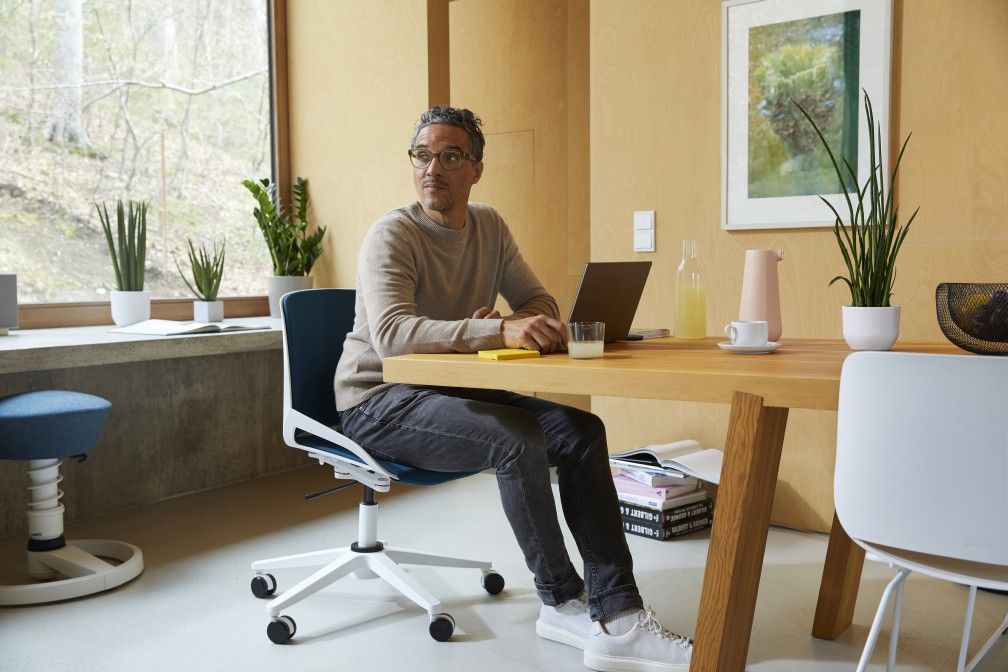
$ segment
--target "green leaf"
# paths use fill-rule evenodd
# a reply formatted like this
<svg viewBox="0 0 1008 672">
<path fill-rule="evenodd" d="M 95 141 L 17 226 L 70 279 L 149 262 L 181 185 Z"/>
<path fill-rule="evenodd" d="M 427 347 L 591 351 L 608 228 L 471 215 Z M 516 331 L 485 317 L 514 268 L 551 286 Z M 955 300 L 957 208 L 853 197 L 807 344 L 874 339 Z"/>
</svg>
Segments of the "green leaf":
<svg viewBox="0 0 1008 672">
<path fill-rule="evenodd" d="M 280 203 L 276 185 L 268 177 L 257 181 L 245 180 L 241 183 L 252 193 L 258 206 L 252 211 L 270 253 L 273 272 L 277 275 L 307 275 L 322 252 L 321 242 L 326 227 L 318 227 L 310 234 L 309 209 L 310 199 L 307 180 L 297 177 L 292 188 L 292 199 L 294 208 L 292 213 Z"/>
<path fill-rule="evenodd" d="M 834 234 L 848 273 L 848 277 L 838 276 L 829 282 L 830 286 L 840 279 L 849 286 L 853 306 L 889 306 L 895 274 L 895 262 L 912 222 L 918 213 L 918 208 L 904 226 L 899 226 L 899 209 L 894 200 L 894 187 L 897 175 L 910 135 L 904 140 L 888 180 L 881 163 L 883 152 L 881 123 L 876 120 L 870 98 L 865 90 L 864 107 L 868 130 L 869 167 L 864 185 L 859 185 L 856 172 L 845 156 L 840 156 L 844 171 L 823 134 L 808 113 L 796 101 L 792 101 L 812 127 L 830 158 L 850 215 L 848 227 L 843 227 L 843 222 L 836 209 L 827 199 L 820 197 L 835 216 Z M 852 180 L 855 186 L 853 201 L 845 186 L 846 179 Z"/>
</svg>

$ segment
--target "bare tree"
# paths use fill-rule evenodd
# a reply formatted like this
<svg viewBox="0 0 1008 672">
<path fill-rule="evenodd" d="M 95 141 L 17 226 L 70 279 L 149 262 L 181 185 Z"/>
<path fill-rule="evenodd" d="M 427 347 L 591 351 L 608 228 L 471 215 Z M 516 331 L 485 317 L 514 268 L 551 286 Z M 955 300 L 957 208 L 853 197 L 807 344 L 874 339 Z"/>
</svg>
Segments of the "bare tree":
<svg viewBox="0 0 1008 672">
<path fill-rule="evenodd" d="M 39 55 L 37 22 L 38 10 L 35 0 L 29 0 L 28 20 L 29 26 L 30 50 L 30 64 L 28 72 L 30 90 L 26 117 L 27 129 L 27 137 L 29 146 L 34 146 L 36 140 L 35 135 L 36 130 L 35 109 L 35 103 L 36 93 L 34 89 L 35 83 L 35 75 L 37 68 Z"/>
<path fill-rule="evenodd" d="M 46 130 L 46 138 L 53 143 L 61 141 L 80 146 L 90 146 L 82 121 L 82 91 L 81 87 L 83 71 L 83 25 L 81 0 L 55 0 L 55 41 L 56 49 L 53 75 L 56 82 L 62 86 L 54 91 L 52 116 Z"/>
<path fill-rule="evenodd" d="M 193 102 L 193 96 L 189 96 L 186 101 L 185 111 L 182 119 L 179 124 L 180 138 L 180 144 L 175 174 L 175 195 L 183 198 L 185 191 L 185 184 L 188 173 L 190 120 Z M 212 0 L 206 0 L 202 7 L 203 12 L 197 12 L 199 16 L 193 48 L 191 78 L 193 85 L 197 82 L 201 65 L 200 57 L 206 53 L 206 24 L 211 11 Z"/>
</svg>

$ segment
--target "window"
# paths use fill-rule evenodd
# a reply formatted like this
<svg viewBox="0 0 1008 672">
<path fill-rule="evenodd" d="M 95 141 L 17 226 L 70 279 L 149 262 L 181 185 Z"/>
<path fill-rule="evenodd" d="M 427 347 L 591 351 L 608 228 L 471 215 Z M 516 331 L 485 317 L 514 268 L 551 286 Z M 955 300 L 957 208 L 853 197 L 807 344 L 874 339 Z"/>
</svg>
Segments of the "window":
<svg viewBox="0 0 1008 672">
<path fill-rule="evenodd" d="M 186 239 L 197 244 L 226 244 L 226 263 L 220 296 L 262 295 L 264 278 L 271 273 L 268 254 L 252 215 L 253 200 L 240 181 L 272 175 L 269 12 L 268 0 L 0 0 L 0 272 L 17 272 L 20 303 L 103 301 L 115 286 L 111 260 L 94 204 L 105 202 L 112 214 L 117 198 L 149 202 L 146 287 L 155 299 L 190 296 L 175 263 L 187 272 Z"/>
</svg>

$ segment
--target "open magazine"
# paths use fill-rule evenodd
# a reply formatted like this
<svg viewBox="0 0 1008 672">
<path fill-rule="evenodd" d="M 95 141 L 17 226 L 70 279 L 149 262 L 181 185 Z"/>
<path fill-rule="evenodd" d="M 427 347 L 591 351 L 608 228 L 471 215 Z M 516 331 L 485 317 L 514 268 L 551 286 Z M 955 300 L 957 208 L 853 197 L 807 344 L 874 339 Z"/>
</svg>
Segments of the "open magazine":
<svg viewBox="0 0 1008 672">
<path fill-rule="evenodd" d="M 122 327 L 112 329 L 108 331 L 119 333 L 168 336 L 210 333 L 219 333 L 239 331 L 269 329 L 266 325 L 252 326 L 248 325 L 217 323 L 207 323 L 191 321 L 180 321 L 157 319 L 150 319 L 145 321 Z"/>
<path fill-rule="evenodd" d="M 690 476 L 715 484 L 719 483 L 724 451 L 712 448 L 704 448 L 698 441 L 687 439 L 665 444 L 652 444 L 610 455 L 610 464 L 624 468 L 641 469 L 674 476 L 678 475 L 684 478 Z"/>
</svg>

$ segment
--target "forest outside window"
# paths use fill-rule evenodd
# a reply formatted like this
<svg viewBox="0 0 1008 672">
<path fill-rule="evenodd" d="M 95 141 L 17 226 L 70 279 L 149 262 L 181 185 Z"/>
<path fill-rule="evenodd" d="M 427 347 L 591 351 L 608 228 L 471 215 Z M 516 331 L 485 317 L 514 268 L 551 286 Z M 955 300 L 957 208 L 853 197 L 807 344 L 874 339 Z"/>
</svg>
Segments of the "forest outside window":
<svg viewBox="0 0 1008 672">
<path fill-rule="evenodd" d="M 16 273 L 21 304 L 106 301 L 116 281 L 95 205 L 106 201 L 111 212 L 117 199 L 149 202 L 146 287 L 155 299 L 190 296 L 175 263 L 187 271 L 186 242 L 226 245 L 226 261 L 220 296 L 263 295 L 270 268 L 268 252 L 252 216 L 253 202 L 240 181 L 272 175 L 269 8 L 267 0 L 0 0 L 0 273 Z"/>
</svg>

